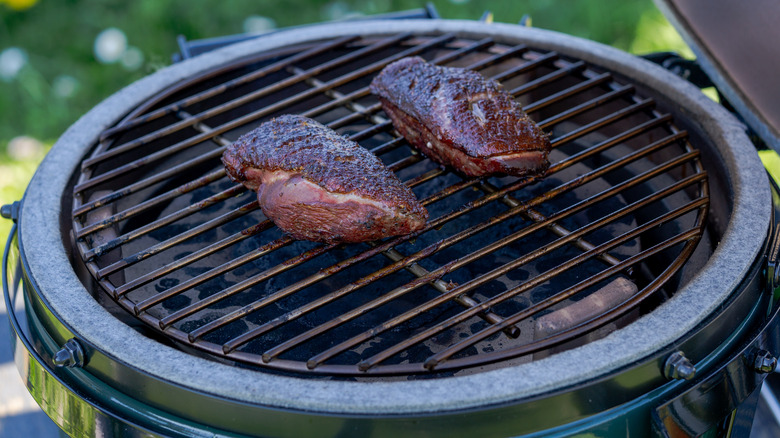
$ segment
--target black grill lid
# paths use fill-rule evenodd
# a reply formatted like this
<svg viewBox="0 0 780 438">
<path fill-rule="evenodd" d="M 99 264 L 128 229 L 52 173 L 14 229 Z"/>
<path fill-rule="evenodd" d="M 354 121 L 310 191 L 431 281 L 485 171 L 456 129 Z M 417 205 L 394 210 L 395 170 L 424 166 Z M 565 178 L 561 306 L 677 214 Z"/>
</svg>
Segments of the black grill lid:
<svg viewBox="0 0 780 438">
<path fill-rule="evenodd" d="M 658 7 L 675 27 L 696 55 L 698 62 L 719 89 L 751 128 L 773 149 L 780 151 L 780 87 L 777 80 L 780 73 L 780 28 L 776 25 L 780 20 L 780 9 L 775 0 L 753 0 L 743 1 L 721 0 L 654 0 Z"/>
</svg>

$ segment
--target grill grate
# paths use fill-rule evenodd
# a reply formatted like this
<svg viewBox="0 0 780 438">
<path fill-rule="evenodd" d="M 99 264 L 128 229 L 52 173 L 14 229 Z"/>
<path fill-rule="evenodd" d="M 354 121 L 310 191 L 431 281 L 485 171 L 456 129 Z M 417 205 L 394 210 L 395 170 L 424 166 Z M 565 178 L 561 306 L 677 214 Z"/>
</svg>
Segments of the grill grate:
<svg viewBox="0 0 780 438">
<path fill-rule="evenodd" d="M 267 53 L 201 75 L 165 91 L 104 132 L 92 155 L 84 159 L 74 191 L 73 234 L 82 259 L 95 281 L 126 310 L 172 341 L 218 356 L 279 371 L 345 376 L 472 372 L 488 364 L 522 362 L 602 335 L 673 294 L 684 264 L 701 238 L 708 206 L 706 174 L 686 133 L 675 128 L 672 117 L 655 109 L 655 102 L 608 72 L 558 53 L 496 43 L 492 39 L 470 40 L 451 35 L 423 36 L 401 34 L 388 37 L 349 37 Z M 365 244 L 331 245 L 292 241 L 263 217 L 253 193 L 229 181 L 218 159 L 226 145 L 269 118 L 294 112 L 316 119 L 373 151 L 415 192 L 432 215 L 426 228 L 414 234 Z M 396 59 L 417 54 L 438 64 L 468 67 L 500 81 L 552 138 L 551 166 L 545 178 L 463 178 L 427 160 L 399 138 L 367 87 L 374 74 Z"/>
</svg>

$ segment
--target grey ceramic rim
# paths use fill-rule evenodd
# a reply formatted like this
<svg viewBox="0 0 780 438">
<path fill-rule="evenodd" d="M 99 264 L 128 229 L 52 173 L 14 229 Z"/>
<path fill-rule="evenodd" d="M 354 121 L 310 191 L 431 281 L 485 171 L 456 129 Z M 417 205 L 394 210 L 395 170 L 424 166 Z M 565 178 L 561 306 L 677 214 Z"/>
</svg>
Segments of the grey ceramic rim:
<svg viewBox="0 0 780 438">
<path fill-rule="evenodd" d="M 117 92 L 85 115 L 65 132 L 38 169 L 26 192 L 20 219 L 23 248 L 31 275 L 56 315 L 70 327 L 78 327 L 79 337 L 124 362 L 166 381 L 222 397 L 267 406 L 339 414 L 362 413 L 416 413 L 453 410 L 519 400 L 577 384 L 628 365 L 672 343 L 705 319 L 739 284 L 758 255 L 769 229 L 771 213 L 770 189 L 763 168 L 741 125 L 728 113 L 701 94 L 699 90 L 657 66 L 607 46 L 553 32 L 510 25 L 451 20 L 400 20 L 396 21 L 325 24 L 274 33 L 259 39 L 241 43 L 168 67 Z M 60 229 L 60 204 L 70 176 L 99 135 L 130 110 L 165 87 L 210 68 L 251 54 L 304 42 L 347 35 L 381 35 L 401 32 L 429 33 L 452 32 L 467 38 L 491 37 L 497 41 L 559 51 L 629 76 L 678 104 L 714 140 L 727 169 L 734 196 L 733 215 L 719 246 L 702 270 L 670 300 L 653 313 L 599 341 L 531 363 L 461 377 L 395 382 L 355 382 L 316 380 L 279 376 L 232 367 L 197 357 L 150 340 L 113 317 L 93 299 L 79 281 L 67 257 L 61 235 L 39 231 Z"/>
</svg>

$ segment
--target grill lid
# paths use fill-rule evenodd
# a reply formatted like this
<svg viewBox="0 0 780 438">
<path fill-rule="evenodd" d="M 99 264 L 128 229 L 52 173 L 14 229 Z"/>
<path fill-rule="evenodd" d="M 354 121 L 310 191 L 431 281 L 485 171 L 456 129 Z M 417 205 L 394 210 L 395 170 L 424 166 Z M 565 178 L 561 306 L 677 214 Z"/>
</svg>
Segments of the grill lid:
<svg viewBox="0 0 780 438">
<path fill-rule="evenodd" d="M 776 26 L 780 18 L 780 10 L 774 0 L 731 1 L 727 0 L 654 0 L 658 7 L 680 33 L 696 55 L 698 62 L 718 88 L 752 129 L 771 147 L 780 153 L 780 89 L 777 85 L 777 78 L 780 71 L 780 29 Z"/>
</svg>

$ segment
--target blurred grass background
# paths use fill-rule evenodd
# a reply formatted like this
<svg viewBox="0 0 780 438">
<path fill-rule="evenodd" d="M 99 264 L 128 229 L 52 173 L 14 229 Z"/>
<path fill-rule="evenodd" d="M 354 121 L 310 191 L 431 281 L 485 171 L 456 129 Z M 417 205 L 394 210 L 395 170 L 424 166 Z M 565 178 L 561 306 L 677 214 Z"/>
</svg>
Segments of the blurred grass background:
<svg viewBox="0 0 780 438">
<path fill-rule="evenodd" d="M 166 0 L 0 0 L 0 205 L 18 200 L 41 159 L 63 131 L 96 104 L 124 86 L 171 63 L 171 55 L 178 51 L 176 37 L 181 34 L 190 40 L 247 32 L 256 32 L 295 25 L 419 8 L 424 6 L 424 1 L 406 0 Z M 516 23 L 527 13 L 535 27 L 558 31 L 593 40 L 636 54 L 670 50 L 691 56 L 682 40 L 650 0 L 434 0 L 433 4 L 443 18 L 479 19 L 486 10 L 493 12 L 494 21 Z M 10 221 L 0 219 L 0 242 L 4 243 L 10 229 Z"/>
</svg>

